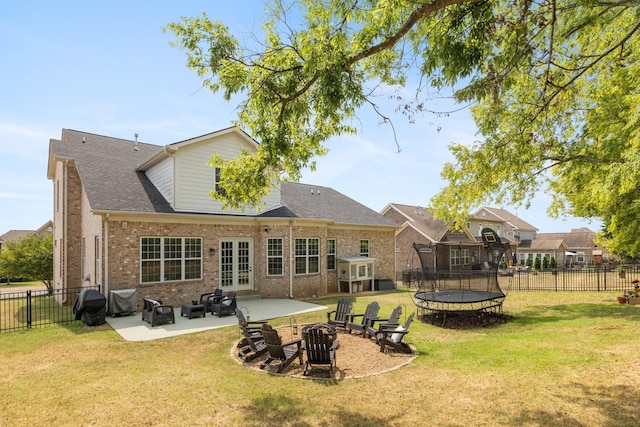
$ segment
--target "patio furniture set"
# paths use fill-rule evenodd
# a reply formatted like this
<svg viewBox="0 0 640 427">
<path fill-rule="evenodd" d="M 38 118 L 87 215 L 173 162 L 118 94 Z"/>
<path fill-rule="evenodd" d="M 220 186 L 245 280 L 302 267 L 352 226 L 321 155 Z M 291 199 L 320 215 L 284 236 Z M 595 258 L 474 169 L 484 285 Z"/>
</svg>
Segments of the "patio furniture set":
<svg viewBox="0 0 640 427">
<path fill-rule="evenodd" d="M 274 366 L 278 374 L 297 359 L 303 368 L 303 375 L 307 376 L 316 368 L 326 368 L 331 378 L 336 367 L 336 351 L 339 347 L 338 330 L 348 333 L 357 332 L 365 339 L 374 339 L 379 346 L 381 352 L 392 350 L 410 354 L 413 349 L 403 340 L 414 317 L 414 312 L 409 316 L 403 326 L 398 323 L 402 311 L 400 306 L 394 309 L 388 319 L 378 317 L 379 305 L 376 301 L 369 304 L 364 313 L 351 313 L 351 299 L 343 298 L 338 301 L 336 309 L 327 312 L 327 322 L 314 323 L 303 326 L 301 330 L 301 338 L 283 342 L 277 330 L 266 322 L 248 322 L 242 311 L 236 308 L 235 312 L 243 338 L 238 343 L 238 356 L 247 363 L 267 353 L 267 357 L 260 365 L 260 369 Z"/>
<path fill-rule="evenodd" d="M 213 292 L 201 294 L 199 300 L 193 300 L 189 303 L 182 304 L 180 315 L 190 319 L 198 317 L 205 317 L 207 312 L 220 317 L 233 314 L 237 306 L 236 299 L 236 292 L 232 291 L 225 294 L 218 288 Z M 161 300 L 149 298 L 143 298 L 142 320 L 150 323 L 152 327 L 170 323 L 175 323 L 175 316 L 173 307 L 169 305 L 164 305 Z"/>
</svg>

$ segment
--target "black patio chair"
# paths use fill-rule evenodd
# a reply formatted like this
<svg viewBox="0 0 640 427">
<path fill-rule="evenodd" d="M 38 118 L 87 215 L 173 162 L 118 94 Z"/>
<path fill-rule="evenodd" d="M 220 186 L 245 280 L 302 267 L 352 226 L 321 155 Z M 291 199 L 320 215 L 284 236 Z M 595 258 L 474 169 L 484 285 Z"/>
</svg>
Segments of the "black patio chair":
<svg viewBox="0 0 640 427">
<path fill-rule="evenodd" d="M 142 320 L 149 322 L 152 327 L 163 324 L 171 323 L 175 323 L 175 314 L 172 306 L 163 304 L 161 300 L 155 300 L 148 298 L 143 298 L 143 303 Z"/>
<path fill-rule="evenodd" d="M 351 313 L 351 308 L 352 304 L 351 299 L 347 297 L 342 297 L 338 302 L 335 310 L 327 311 L 327 323 L 331 325 L 343 328 L 346 328 L 346 325 L 349 320 L 349 316 Z"/>
<path fill-rule="evenodd" d="M 236 296 L 236 291 L 231 291 L 221 298 L 211 304 L 211 313 L 221 317 L 229 315 L 234 314 L 236 307 L 237 309 Z"/>
<path fill-rule="evenodd" d="M 243 336 L 249 335 L 253 340 L 262 339 L 262 335 L 261 326 L 267 323 L 266 321 L 254 321 L 250 322 L 246 320 L 244 314 L 240 308 L 235 308 L 235 314 L 238 320 L 239 327 L 243 333 Z M 243 347 L 247 345 L 247 341 L 243 338 L 238 342 L 238 347 Z"/>
<path fill-rule="evenodd" d="M 350 314 L 349 318 L 350 318 L 346 328 L 349 333 L 353 331 L 361 332 L 363 337 L 365 337 L 367 328 L 372 325 L 375 320 L 378 319 L 378 314 L 380 307 L 378 303 L 374 301 L 368 304 L 366 308 L 364 313 L 358 314 Z M 355 322 L 354 320 L 360 317 L 360 322 Z"/>
<path fill-rule="evenodd" d="M 302 353 L 302 340 L 300 339 L 295 340 L 285 343 L 283 343 L 277 331 L 272 328 L 270 324 L 264 324 L 262 327 L 262 332 L 269 356 L 260 366 L 260 370 L 270 366 L 274 362 L 280 362 L 275 372 L 279 373 L 283 371 L 292 361 L 298 358 L 301 366 L 303 362 Z"/>
<path fill-rule="evenodd" d="M 200 294 L 199 303 L 205 306 L 205 312 L 210 312 L 213 314 L 211 310 L 212 305 L 218 302 L 223 296 L 223 292 L 221 288 L 217 288 L 212 292 Z"/>
<path fill-rule="evenodd" d="M 370 326 L 368 326 L 365 332 L 365 336 L 371 338 L 371 337 L 377 339 L 377 335 L 381 332 L 382 328 L 387 327 L 397 327 L 399 324 L 399 319 L 401 315 L 402 311 L 401 305 L 397 307 L 395 307 L 388 318 L 378 318 L 373 320 Z"/>
<path fill-rule="evenodd" d="M 403 341 L 405 336 L 408 332 L 409 327 L 414 317 L 415 313 L 412 313 L 407 319 L 404 326 L 400 325 L 396 326 L 382 327 L 380 332 L 377 335 L 377 340 L 380 346 L 380 351 L 384 353 L 386 349 L 390 348 L 396 351 L 404 353 L 412 353 L 412 349 L 407 343 Z"/>
<path fill-rule="evenodd" d="M 303 371 L 305 377 L 314 366 L 319 366 L 328 367 L 329 377 L 333 375 L 333 370 L 336 366 L 336 360 L 335 351 L 339 344 L 337 339 L 333 340 L 331 336 L 327 334 L 321 329 L 309 329 L 305 337 L 305 345 L 306 359 Z"/>
<path fill-rule="evenodd" d="M 242 313 L 238 308 L 234 311 L 239 320 L 239 326 L 243 336 L 238 345 L 239 349 L 238 356 L 239 357 L 246 362 L 248 362 L 258 357 L 267 352 L 267 346 L 261 332 L 254 332 L 247 330 L 246 323 L 244 323 L 239 319 L 245 319 Z"/>
</svg>

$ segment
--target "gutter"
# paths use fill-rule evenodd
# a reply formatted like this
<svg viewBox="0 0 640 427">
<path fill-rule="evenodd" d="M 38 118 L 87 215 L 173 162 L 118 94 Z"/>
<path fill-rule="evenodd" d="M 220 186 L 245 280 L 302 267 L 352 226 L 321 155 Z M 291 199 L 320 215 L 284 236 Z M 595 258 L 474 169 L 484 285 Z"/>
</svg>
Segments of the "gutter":
<svg viewBox="0 0 640 427">
<path fill-rule="evenodd" d="M 293 221 L 289 221 L 289 256 L 290 260 L 289 265 L 290 263 L 289 272 L 289 297 L 293 299 L 293 280 L 294 258 L 293 253 L 294 249 L 293 244 L 293 239 L 292 235 L 293 231 Z"/>
</svg>

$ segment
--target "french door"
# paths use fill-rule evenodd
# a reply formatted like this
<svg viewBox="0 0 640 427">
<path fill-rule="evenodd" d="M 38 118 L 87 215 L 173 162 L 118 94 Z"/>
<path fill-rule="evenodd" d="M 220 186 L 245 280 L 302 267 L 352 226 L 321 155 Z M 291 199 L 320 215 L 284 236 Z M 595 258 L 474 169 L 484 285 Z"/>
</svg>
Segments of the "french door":
<svg viewBox="0 0 640 427">
<path fill-rule="evenodd" d="M 253 289 L 253 240 L 248 238 L 221 238 L 220 243 L 219 259 L 220 265 L 220 287 L 226 291 L 236 291 Z"/>
</svg>

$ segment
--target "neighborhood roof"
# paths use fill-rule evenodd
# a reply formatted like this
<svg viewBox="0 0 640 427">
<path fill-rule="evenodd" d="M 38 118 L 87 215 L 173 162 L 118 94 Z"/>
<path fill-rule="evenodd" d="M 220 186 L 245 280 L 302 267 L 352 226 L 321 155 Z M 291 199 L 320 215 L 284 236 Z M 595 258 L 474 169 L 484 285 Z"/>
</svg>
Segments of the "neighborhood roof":
<svg viewBox="0 0 640 427">
<path fill-rule="evenodd" d="M 186 214 L 175 211 L 143 172 L 139 170 L 140 166 L 161 154 L 165 147 L 157 145 L 99 135 L 63 128 L 61 140 L 50 139 L 48 178 L 53 179 L 55 172 L 55 159 L 66 160 L 74 162 L 92 210 L 114 212 Z M 281 186 L 281 207 L 259 214 L 258 217 L 273 218 L 298 218 L 326 220 L 344 224 L 361 224 L 394 227 L 395 223 L 369 208 L 330 188 L 310 185 L 284 182 Z M 230 214 L 202 214 L 212 216 L 230 216 Z"/>
<path fill-rule="evenodd" d="M 383 211 L 390 209 L 394 209 L 407 219 L 405 225 L 413 228 L 433 242 L 447 242 L 445 241 L 458 242 L 472 240 L 462 232 L 451 232 L 448 224 L 441 220 L 435 218 L 432 211 L 425 207 L 407 205 L 392 203 L 387 206 Z"/>
<path fill-rule="evenodd" d="M 565 241 L 561 238 L 553 238 L 543 237 L 541 238 L 539 234 L 536 239 L 532 240 L 522 240 L 519 245 L 518 250 L 527 249 L 539 251 L 544 250 L 557 250 L 561 249 L 564 250 L 567 246 Z"/>
<path fill-rule="evenodd" d="M 598 246 L 594 245 L 595 232 L 585 227 L 577 229 L 573 229 L 568 233 L 539 233 L 537 237 L 541 238 L 560 239 L 564 240 L 568 248 L 575 249 L 591 249 Z"/>
<path fill-rule="evenodd" d="M 483 216 L 483 211 L 485 211 L 499 220 L 508 223 L 513 229 L 522 230 L 537 231 L 538 229 L 517 216 L 506 210 L 497 208 L 489 207 L 482 207 L 471 216 L 476 219 L 487 220 L 496 220 Z"/>
<path fill-rule="evenodd" d="M 5 243 L 22 239 L 33 234 L 41 235 L 45 235 L 52 232 L 53 226 L 53 221 L 48 221 L 36 230 L 10 230 L 4 234 L 0 235 L 0 242 Z"/>
</svg>

